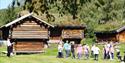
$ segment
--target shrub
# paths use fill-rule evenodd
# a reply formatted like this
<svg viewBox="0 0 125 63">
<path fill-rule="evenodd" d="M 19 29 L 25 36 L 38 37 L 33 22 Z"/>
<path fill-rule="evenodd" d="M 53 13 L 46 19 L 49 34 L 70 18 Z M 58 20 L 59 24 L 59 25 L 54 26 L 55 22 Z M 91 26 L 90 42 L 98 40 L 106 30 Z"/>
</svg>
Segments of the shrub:
<svg viewBox="0 0 125 63">
<path fill-rule="evenodd" d="M 95 39 L 93 38 L 86 38 L 81 40 L 81 44 L 86 44 L 90 45 L 95 43 Z"/>
</svg>

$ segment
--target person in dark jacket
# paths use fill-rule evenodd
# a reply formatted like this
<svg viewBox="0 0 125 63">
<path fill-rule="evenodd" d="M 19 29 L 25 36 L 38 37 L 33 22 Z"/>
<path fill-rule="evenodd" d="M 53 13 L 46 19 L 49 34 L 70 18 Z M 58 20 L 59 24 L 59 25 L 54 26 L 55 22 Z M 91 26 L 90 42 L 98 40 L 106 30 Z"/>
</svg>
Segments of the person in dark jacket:
<svg viewBox="0 0 125 63">
<path fill-rule="evenodd" d="M 71 48 L 72 58 L 75 58 L 75 48 L 74 43 L 71 43 Z"/>
<path fill-rule="evenodd" d="M 120 51 L 117 47 L 116 51 L 116 55 L 119 61 L 122 61 L 121 54 L 120 56 Z"/>
</svg>

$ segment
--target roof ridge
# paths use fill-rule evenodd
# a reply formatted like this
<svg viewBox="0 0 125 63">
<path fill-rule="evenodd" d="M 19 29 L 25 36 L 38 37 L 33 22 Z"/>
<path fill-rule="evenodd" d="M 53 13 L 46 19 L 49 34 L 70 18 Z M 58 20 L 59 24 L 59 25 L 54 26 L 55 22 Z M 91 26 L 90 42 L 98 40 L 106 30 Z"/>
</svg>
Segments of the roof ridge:
<svg viewBox="0 0 125 63">
<path fill-rule="evenodd" d="M 36 17 L 37 16 L 33 16 L 33 12 L 28 14 L 27 14 L 16 19 L 0 27 L 0 28 L 5 27 L 7 27 L 14 24 L 15 23 L 20 21 L 21 20 L 30 16 L 35 17 L 33 18 L 37 19 L 42 22 L 52 27 L 54 27 L 54 26 L 41 19 Z"/>
</svg>

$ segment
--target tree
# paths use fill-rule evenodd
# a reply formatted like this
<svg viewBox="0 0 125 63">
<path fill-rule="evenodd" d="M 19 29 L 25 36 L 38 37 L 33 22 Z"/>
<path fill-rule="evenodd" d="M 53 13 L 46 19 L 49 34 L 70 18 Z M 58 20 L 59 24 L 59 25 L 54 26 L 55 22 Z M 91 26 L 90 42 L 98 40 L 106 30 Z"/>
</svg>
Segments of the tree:
<svg viewBox="0 0 125 63">
<path fill-rule="evenodd" d="M 15 7 L 16 2 L 17 1 L 13 0 L 11 4 L 9 5 L 7 9 L 6 8 L 3 14 L 2 12 L 2 16 L 0 16 L 1 19 L 2 17 L 1 21 L 5 24 L 10 22 L 17 18 L 17 15 L 20 10 L 20 9 Z M 19 6 L 19 1 L 18 4 Z"/>
<path fill-rule="evenodd" d="M 93 33 L 95 29 L 96 28 L 100 25 L 102 25 L 108 23 L 109 21 L 113 22 L 114 21 L 120 21 L 124 20 L 125 14 L 125 0 L 25 0 L 23 6 L 23 10 L 28 10 L 29 12 L 33 12 L 37 14 L 38 15 L 46 14 L 46 16 L 48 19 L 48 21 L 54 21 L 55 19 L 50 10 L 53 9 L 61 16 L 69 14 L 72 16 L 72 19 L 80 19 L 78 20 L 82 23 L 86 23 L 87 26 L 91 28 L 88 29 L 91 29 Z M 109 29 L 108 27 L 107 29 Z M 93 35 L 92 33 L 91 35 Z"/>
<path fill-rule="evenodd" d="M 59 12 L 59 14 L 63 15 L 67 13 L 71 14 L 73 17 L 73 19 L 76 19 L 77 18 L 78 8 L 80 3 L 79 2 L 81 1 L 77 0 L 25 0 L 23 8 L 25 10 L 29 10 L 29 12 L 34 12 L 39 15 L 45 13 L 49 14 L 49 10 L 53 8 L 53 7 L 57 7 L 59 9 L 57 9 Z"/>
</svg>

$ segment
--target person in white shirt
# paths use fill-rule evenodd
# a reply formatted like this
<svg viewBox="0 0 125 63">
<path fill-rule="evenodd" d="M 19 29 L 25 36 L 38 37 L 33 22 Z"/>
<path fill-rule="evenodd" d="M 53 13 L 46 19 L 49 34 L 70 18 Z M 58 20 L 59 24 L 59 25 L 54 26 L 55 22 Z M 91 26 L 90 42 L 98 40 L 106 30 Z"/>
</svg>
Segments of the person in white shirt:
<svg viewBox="0 0 125 63">
<path fill-rule="evenodd" d="M 9 58 L 12 52 L 12 42 L 11 44 L 9 37 L 7 40 L 7 55 Z"/>
<path fill-rule="evenodd" d="M 94 49 L 93 48 L 94 60 L 98 60 L 99 52 L 100 50 L 96 45 Z"/>
<path fill-rule="evenodd" d="M 58 56 L 56 57 L 61 58 L 63 58 L 63 54 L 62 50 L 63 52 L 63 48 L 62 44 L 59 44 L 58 47 Z"/>
<path fill-rule="evenodd" d="M 110 48 L 110 52 L 109 50 L 110 54 L 110 60 L 113 60 L 114 58 L 114 47 L 112 45 Z"/>
</svg>

